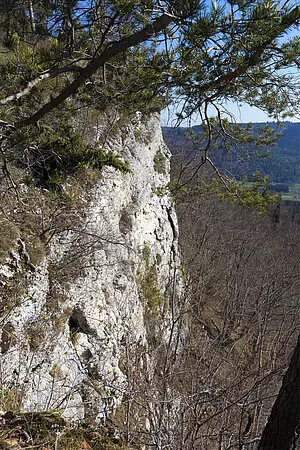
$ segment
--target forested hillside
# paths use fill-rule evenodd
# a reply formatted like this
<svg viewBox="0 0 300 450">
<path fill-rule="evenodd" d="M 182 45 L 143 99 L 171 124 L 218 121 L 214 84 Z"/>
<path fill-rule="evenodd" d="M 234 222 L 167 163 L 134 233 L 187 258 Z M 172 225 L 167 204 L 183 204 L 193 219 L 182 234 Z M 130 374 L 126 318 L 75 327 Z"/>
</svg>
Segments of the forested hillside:
<svg viewBox="0 0 300 450">
<path fill-rule="evenodd" d="M 221 143 L 219 147 L 213 149 L 210 155 L 213 162 L 221 169 L 239 180 L 246 176 L 252 181 L 254 171 L 260 171 L 263 176 L 268 176 L 270 183 L 279 183 L 288 185 L 300 183 L 300 123 L 285 122 L 279 126 L 274 123 L 267 124 L 281 134 L 277 142 L 272 145 L 267 145 L 260 149 L 256 149 L 250 144 L 239 151 L 238 145 L 230 148 Z M 186 128 L 173 129 L 170 127 L 163 127 L 164 137 L 173 154 L 183 154 L 187 159 L 198 158 L 201 153 L 201 127 L 194 126 L 190 131 Z M 253 128 L 254 132 L 258 133 L 259 129 L 263 124 L 258 123 L 254 123 Z M 279 191 L 285 191 L 283 185 Z"/>
</svg>

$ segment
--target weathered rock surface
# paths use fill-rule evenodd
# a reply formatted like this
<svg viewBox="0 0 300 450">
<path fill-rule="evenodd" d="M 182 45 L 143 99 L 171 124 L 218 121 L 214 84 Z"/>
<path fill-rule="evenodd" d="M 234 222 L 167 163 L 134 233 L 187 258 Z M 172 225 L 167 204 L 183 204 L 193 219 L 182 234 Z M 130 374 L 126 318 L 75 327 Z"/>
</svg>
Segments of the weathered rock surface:
<svg viewBox="0 0 300 450">
<path fill-rule="evenodd" d="M 2 317 L 1 357 L 0 370 L 1 384 L 22 393 L 22 409 L 31 410 L 60 409 L 65 417 L 77 420 L 91 415 L 95 420 L 101 420 L 121 399 L 127 384 L 126 375 L 121 371 L 120 359 L 127 342 L 133 342 L 147 348 L 149 331 L 152 326 L 147 328 L 145 311 L 152 308 L 155 314 L 162 316 L 166 308 L 167 295 L 177 262 L 177 221 L 171 199 L 167 195 L 157 196 L 157 189 L 169 182 L 169 152 L 163 141 L 158 117 L 153 116 L 144 123 L 138 115 L 118 133 L 107 140 L 106 146 L 120 154 L 130 163 L 131 173 L 122 174 L 111 168 L 104 168 L 102 178 L 94 187 L 89 196 L 91 200 L 86 206 L 84 214 L 72 228 L 56 237 L 46 258 L 34 271 L 7 260 L 1 268 L 2 279 L 12 283 L 17 270 L 28 270 L 29 286 L 6 316 Z M 10 257 L 18 260 L 18 254 Z"/>
</svg>

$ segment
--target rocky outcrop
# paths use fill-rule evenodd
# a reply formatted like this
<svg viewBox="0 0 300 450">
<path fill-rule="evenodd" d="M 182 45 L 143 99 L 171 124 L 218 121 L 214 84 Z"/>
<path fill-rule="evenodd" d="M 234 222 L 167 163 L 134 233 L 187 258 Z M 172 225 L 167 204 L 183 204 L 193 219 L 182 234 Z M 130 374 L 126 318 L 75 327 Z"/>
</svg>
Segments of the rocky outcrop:
<svg viewBox="0 0 300 450">
<path fill-rule="evenodd" d="M 131 172 L 124 175 L 112 168 L 103 169 L 101 178 L 93 187 L 84 210 L 84 216 L 75 218 L 71 227 L 54 238 L 46 258 L 36 267 L 26 257 L 26 244 L 19 244 L 19 252 L 12 253 L 1 268 L 2 286 L 12 283 L 17 274 L 25 271 L 29 283 L 7 314 L 2 315 L 1 358 L 1 384 L 18 393 L 24 410 L 60 409 L 65 417 L 77 420 L 90 416 L 96 421 L 104 420 L 107 415 L 121 400 L 128 381 L 120 362 L 128 341 L 149 350 L 149 333 L 156 334 L 163 343 L 168 337 L 168 300 L 177 262 L 177 221 L 172 202 L 168 195 L 157 195 L 169 181 L 169 152 L 163 141 L 157 115 L 142 121 L 141 114 L 137 113 L 135 117 L 119 131 L 107 139 L 105 145 L 129 162 Z"/>
</svg>

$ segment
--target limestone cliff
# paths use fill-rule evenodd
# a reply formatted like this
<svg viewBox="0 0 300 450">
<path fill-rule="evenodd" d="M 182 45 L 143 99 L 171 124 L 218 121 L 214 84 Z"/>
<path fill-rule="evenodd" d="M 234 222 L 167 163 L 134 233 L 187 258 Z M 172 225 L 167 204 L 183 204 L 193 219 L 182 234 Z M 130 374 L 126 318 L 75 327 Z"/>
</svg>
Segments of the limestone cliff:
<svg viewBox="0 0 300 450">
<path fill-rule="evenodd" d="M 146 354 L 153 336 L 163 342 L 168 336 L 168 300 L 177 262 L 177 221 L 172 202 L 168 195 L 157 195 L 158 189 L 169 182 L 169 152 L 163 141 L 158 116 L 153 116 L 145 120 L 138 114 L 118 132 L 109 134 L 105 145 L 129 162 L 131 172 L 124 175 L 112 168 L 103 169 L 101 177 L 92 188 L 80 217 L 72 216 L 72 226 L 53 237 L 45 258 L 37 265 L 33 265 L 28 256 L 25 241 L 19 237 L 13 250 L 1 266 L 1 288 L 8 287 L 19 276 L 26 276 L 27 286 L 11 308 L 3 308 L 1 320 L 2 325 L 0 374 L 2 386 L 19 392 L 23 410 L 39 410 L 60 409 L 65 417 L 75 420 L 90 416 L 99 421 L 120 402 L 127 386 L 127 379 L 120 362 L 129 342 L 144 347 Z M 147 370 L 151 372 L 151 358 L 146 358 Z"/>
</svg>

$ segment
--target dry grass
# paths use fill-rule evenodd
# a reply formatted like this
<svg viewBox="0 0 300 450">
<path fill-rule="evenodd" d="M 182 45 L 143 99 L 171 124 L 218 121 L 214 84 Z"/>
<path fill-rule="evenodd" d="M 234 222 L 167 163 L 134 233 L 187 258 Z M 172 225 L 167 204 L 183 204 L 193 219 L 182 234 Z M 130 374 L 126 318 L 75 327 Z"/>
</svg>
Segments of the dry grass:
<svg viewBox="0 0 300 450">
<path fill-rule="evenodd" d="M 113 430 L 104 427 L 72 426 L 62 419 L 58 413 L 51 411 L 36 413 L 15 413 L 11 411 L 1 416 L 0 418 L 2 425 L 0 432 L 0 449 L 10 449 L 14 448 L 18 449 L 47 450 L 122 450 L 134 450 L 134 447 L 129 447 L 121 439 L 112 436 Z"/>
</svg>

